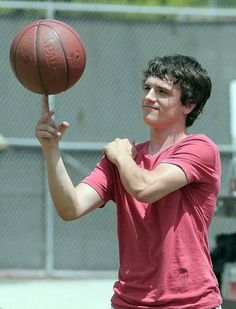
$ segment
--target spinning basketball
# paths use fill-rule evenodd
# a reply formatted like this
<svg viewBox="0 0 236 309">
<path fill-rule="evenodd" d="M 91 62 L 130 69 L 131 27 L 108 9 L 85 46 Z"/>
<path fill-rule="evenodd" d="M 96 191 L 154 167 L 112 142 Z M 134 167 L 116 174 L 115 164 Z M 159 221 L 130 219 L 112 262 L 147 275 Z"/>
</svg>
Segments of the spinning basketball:
<svg viewBox="0 0 236 309">
<path fill-rule="evenodd" d="M 12 42 L 10 50 L 10 61 L 12 69 L 16 77 L 24 87 L 33 92 L 46 95 L 55 94 L 65 91 L 73 86 L 81 77 L 84 71 L 86 63 L 86 52 L 83 41 L 78 33 L 72 27 L 65 23 L 58 20 L 49 19 L 38 20 L 31 23 L 22 28 L 16 35 Z"/>
</svg>

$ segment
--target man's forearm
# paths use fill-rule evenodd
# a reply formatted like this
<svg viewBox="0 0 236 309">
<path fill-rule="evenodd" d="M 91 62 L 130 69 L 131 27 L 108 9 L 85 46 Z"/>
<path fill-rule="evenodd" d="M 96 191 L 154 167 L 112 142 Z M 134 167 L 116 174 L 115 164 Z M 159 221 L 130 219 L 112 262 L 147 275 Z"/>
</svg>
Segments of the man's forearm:
<svg viewBox="0 0 236 309">
<path fill-rule="evenodd" d="M 133 196 L 138 199 L 140 199 L 140 197 L 147 184 L 146 182 L 146 178 L 148 171 L 137 166 L 137 165 L 133 159 L 133 158 L 129 156 L 124 157 L 117 160 L 116 165 L 119 171 L 120 177 L 123 185 L 127 191 L 128 192 Z"/>
</svg>

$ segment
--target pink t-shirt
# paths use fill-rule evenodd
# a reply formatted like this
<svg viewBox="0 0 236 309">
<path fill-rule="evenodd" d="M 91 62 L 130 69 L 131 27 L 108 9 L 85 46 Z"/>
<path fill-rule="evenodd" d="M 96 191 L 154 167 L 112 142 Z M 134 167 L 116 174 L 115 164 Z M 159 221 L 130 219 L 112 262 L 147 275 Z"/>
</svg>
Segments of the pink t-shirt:
<svg viewBox="0 0 236 309">
<path fill-rule="evenodd" d="M 137 145 L 138 154 L 135 160 L 138 166 L 148 170 L 152 170 L 161 163 L 168 163 L 178 165 L 187 176 L 188 184 L 180 189 L 151 204 L 139 202 L 126 191 L 121 182 L 117 168 L 104 156 L 90 175 L 82 181 L 94 188 L 106 202 L 112 200 L 117 204 L 118 232 L 120 265 L 118 281 L 114 285 L 114 294 L 112 298 L 112 306 L 117 309 L 142 309 L 207 309 L 214 308 L 222 302 L 216 278 L 213 272 L 208 246 L 208 229 L 214 210 L 219 189 L 221 169 L 219 153 L 215 144 L 207 137 L 201 134 L 192 134 L 174 144 L 155 155 L 148 155 L 148 142 Z"/>
</svg>

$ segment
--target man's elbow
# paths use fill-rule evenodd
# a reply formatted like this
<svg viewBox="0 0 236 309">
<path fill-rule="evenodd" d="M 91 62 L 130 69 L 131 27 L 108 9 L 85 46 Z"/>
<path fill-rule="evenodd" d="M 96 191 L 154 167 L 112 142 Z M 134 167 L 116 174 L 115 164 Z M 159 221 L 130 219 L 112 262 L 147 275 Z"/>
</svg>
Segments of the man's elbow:
<svg viewBox="0 0 236 309">
<path fill-rule="evenodd" d="M 57 210 L 57 213 L 60 218 L 64 221 L 73 221 L 80 218 L 82 215 L 79 214 L 74 212 L 69 211 Z"/>
<path fill-rule="evenodd" d="M 74 217 L 63 214 L 58 213 L 59 216 L 63 221 L 67 222 L 75 220 L 75 218 Z"/>
<path fill-rule="evenodd" d="M 154 202 L 158 200 L 158 199 L 159 198 L 155 197 L 145 190 L 143 190 L 141 191 L 135 192 L 134 197 L 139 201 L 143 203 L 145 203 L 149 204 Z"/>
</svg>

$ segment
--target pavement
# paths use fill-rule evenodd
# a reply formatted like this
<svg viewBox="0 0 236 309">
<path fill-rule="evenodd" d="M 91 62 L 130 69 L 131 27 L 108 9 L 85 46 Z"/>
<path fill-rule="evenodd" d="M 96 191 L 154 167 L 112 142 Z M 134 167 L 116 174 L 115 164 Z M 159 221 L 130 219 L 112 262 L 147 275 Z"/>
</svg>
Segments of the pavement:
<svg viewBox="0 0 236 309">
<path fill-rule="evenodd" d="M 70 280 L 54 279 L 41 279 L 37 280 L 33 279 L 30 280 L 26 279 L 2 279 L 0 282 L 0 309 L 110 309 L 110 299 L 113 293 L 112 290 L 114 280 L 108 279 L 84 279 L 80 280 L 74 279 Z"/>
</svg>

